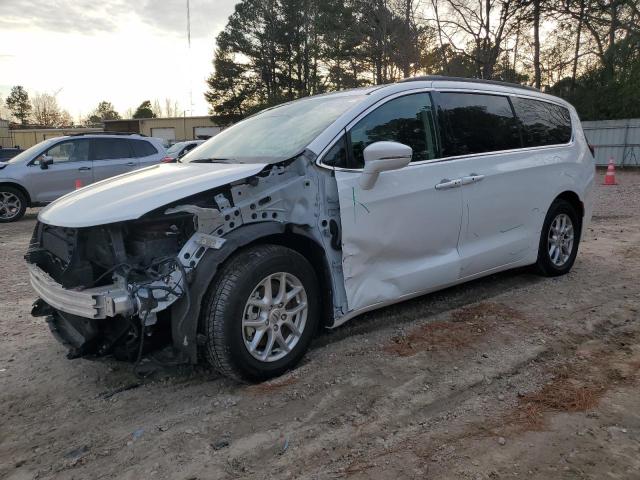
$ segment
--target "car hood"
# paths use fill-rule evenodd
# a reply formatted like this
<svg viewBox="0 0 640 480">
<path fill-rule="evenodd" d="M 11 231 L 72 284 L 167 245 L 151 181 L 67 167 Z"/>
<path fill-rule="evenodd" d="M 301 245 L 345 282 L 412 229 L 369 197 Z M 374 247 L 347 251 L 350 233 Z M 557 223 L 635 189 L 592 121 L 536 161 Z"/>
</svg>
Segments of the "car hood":
<svg viewBox="0 0 640 480">
<path fill-rule="evenodd" d="M 101 181 L 70 193 L 60 198 L 42 210 L 38 217 L 39 221 L 51 225 L 74 228 L 86 227 L 136 219 L 153 210 L 191 195 L 257 174 L 264 168 L 264 164 L 217 164 L 166 164 L 156 165 Z"/>
</svg>

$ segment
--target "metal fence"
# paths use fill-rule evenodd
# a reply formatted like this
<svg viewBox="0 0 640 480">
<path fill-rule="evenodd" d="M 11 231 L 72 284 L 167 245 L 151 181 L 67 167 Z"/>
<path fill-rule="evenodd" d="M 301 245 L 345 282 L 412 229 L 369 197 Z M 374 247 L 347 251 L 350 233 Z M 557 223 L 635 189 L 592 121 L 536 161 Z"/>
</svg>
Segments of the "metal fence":
<svg viewBox="0 0 640 480">
<path fill-rule="evenodd" d="M 4 136 L 0 135 L 0 148 L 6 148 L 13 147 L 14 145 L 13 141 L 13 137 L 9 136 Z"/>
<path fill-rule="evenodd" d="M 619 120 L 587 121 L 581 123 L 588 141 L 595 149 L 596 165 L 606 165 L 611 157 L 618 166 L 640 166 L 640 119 L 623 119 Z"/>
</svg>

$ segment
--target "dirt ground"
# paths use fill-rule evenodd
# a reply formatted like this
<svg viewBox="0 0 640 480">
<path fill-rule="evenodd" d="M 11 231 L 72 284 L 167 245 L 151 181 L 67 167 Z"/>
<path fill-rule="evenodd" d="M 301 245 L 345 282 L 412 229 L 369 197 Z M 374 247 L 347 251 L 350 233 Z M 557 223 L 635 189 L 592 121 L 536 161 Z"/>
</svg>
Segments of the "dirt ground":
<svg viewBox="0 0 640 480">
<path fill-rule="evenodd" d="M 299 369 L 262 385 L 236 385 L 201 367 L 165 370 L 144 381 L 137 380 L 128 364 L 111 361 L 66 360 L 64 348 L 55 341 L 43 320 L 32 318 L 29 313 L 33 297 L 22 258 L 34 225 L 35 213 L 17 223 L 0 227 L 0 479 L 124 479 L 323 479 L 328 478 L 415 479 L 640 479 L 640 172 L 618 172 L 618 187 L 597 187 L 595 218 L 586 233 L 573 271 L 563 278 L 545 279 L 523 270 L 499 274 L 359 317 L 341 328 L 321 334 Z"/>
</svg>

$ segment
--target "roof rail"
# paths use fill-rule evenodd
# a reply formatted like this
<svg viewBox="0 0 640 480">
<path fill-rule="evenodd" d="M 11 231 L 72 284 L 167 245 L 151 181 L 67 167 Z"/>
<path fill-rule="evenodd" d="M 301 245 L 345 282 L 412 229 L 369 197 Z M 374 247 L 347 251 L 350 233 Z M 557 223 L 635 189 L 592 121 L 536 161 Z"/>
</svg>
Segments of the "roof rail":
<svg viewBox="0 0 640 480">
<path fill-rule="evenodd" d="M 120 135 L 122 136 L 137 135 L 142 137 L 146 137 L 147 135 L 135 132 L 118 132 L 103 131 L 99 132 L 87 132 L 73 133 L 66 136 L 73 136 L 96 135 L 116 135 L 116 136 Z"/>
<path fill-rule="evenodd" d="M 541 90 L 529 86 L 513 83 L 494 80 L 479 79 L 463 77 L 458 77 L 435 75 L 427 75 L 423 76 L 420 76 L 408 78 L 401 80 L 400 83 L 415 81 L 451 81 L 486 84 L 516 88 L 539 92 Z"/>
</svg>

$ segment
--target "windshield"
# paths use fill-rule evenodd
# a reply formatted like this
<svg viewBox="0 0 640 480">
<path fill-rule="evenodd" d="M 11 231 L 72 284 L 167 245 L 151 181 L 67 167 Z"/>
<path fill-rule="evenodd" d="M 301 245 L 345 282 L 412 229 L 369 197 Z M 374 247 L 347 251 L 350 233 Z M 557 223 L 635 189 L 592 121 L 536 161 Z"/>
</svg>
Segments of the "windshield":
<svg viewBox="0 0 640 480">
<path fill-rule="evenodd" d="M 221 132 L 181 159 L 182 163 L 209 161 L 228 161 L 234 163 L 272 163 L 290 158 L 302 152 L 307 145 L 342 114 L 364 99 L 364 95 L 337 95 L 303 99 L 261 112 Z"/>
<path fill-rule="evenodd" d="M 185 144 L 185 142 L 180 142 L 171 146 L 166 152 L 168 154 L 178 153 L 183 147 Z"/>
<path fill-rule="evenodd" d="M 37 152 L 42 150 L 56 141 L 60 139 L 58 138 L 46 140 L 35 145 L 22 152 L 8 161 L 8 163 L 16 163 L 24 161 L 28 161 L 32 159 Z"/>
</svg>

